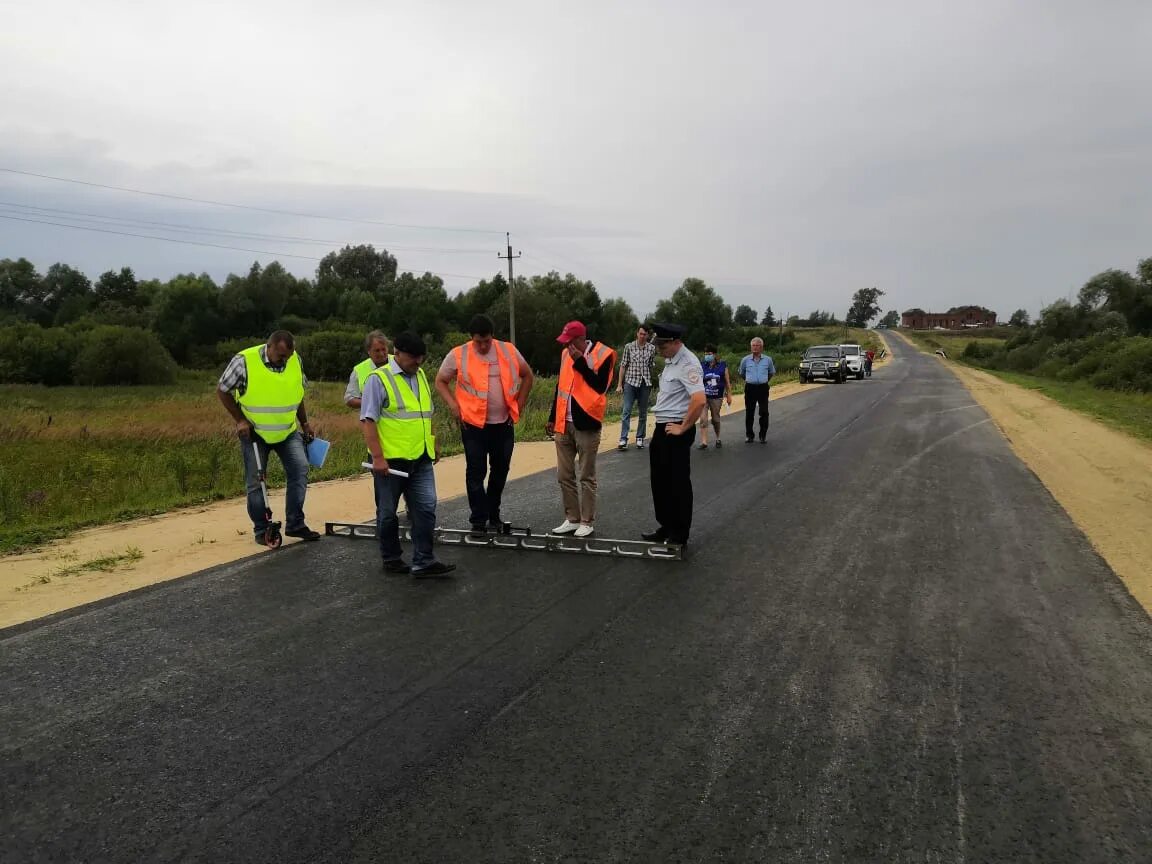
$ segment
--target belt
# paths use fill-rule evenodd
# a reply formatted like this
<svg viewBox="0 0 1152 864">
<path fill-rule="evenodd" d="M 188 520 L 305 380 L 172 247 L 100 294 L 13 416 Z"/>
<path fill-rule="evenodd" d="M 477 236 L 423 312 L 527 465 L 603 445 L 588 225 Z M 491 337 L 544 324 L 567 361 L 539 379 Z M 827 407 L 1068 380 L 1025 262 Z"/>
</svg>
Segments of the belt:
<svg viewBox="0 0 1152 864">
<path fill-rule="evenodd" d="M 656 424 L 658 426 L 665 426 L 671 424 L 681 424 L 684 422 L 682 417 L 680 419 L 665 421 L 657 421 Z"/>
</svg>

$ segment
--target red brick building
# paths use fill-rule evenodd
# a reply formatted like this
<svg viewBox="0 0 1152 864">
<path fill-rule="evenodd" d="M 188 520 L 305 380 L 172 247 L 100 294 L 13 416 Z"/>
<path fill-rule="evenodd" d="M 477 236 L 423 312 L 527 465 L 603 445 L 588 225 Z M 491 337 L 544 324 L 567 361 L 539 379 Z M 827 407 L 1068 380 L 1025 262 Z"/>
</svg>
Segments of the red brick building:
<svg viewBox="0 0 1152 864">
<path fill-rule="evenodd" d="M 995 312 L 979 306 L 954 307 L 943 313 L 930 313 L 918 308 L 910 309 L 902 313 L 901 326 L 910 329 L 922 330 L 939 328 L 950 329 L 960 329 L 964 327 L 989 327 L 997 325 L 997 317 Z"/>
</svg>

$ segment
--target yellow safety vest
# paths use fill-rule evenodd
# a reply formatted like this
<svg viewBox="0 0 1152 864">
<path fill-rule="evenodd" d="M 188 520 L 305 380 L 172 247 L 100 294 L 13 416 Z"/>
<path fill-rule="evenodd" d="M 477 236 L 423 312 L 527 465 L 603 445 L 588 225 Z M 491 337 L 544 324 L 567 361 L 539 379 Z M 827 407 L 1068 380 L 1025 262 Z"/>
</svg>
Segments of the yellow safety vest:
<svg viewBox="0 0 1152 864">
<path fill-rule="evenodd" d="M 302 368 L 298 355 L 294 353 L 288 360 L 284 371 L 279 373 L 271 371 L 260 357 L 261 346 L 255 346 L 239 353 L 245 358 L 247 374 L 247 384 L 244 394 L 236 397 L 242 412 L 258 435 L 269 444 L 281 443 L 297 429 L 297 410 L 305 395 Z"/>
<path fill-rule="evenodd" d="M 367 377 L 377 368 L 371 358 L 367 358 L 355 366 L 354 370 L 357 376 L 358 385 L 362 395 Z M 390 357 L 385 362 L 386 366 Z"/>
<path fill-rule="evenodd" d="M 376 369 L 371 374 L 379 377 L 388 397 L 388 405 L 382 408 L 377 423 L 377 430 L 384 458 L 417 460 L 426 452 L 432 460 L 436 458 L 435 441 L 432 431 L 432 402 L 431 391 L 424 371 L 419 369 L 417 375 L 417 394 L 413 393 L 408 383 L 387 364 Z"/>
</svg>

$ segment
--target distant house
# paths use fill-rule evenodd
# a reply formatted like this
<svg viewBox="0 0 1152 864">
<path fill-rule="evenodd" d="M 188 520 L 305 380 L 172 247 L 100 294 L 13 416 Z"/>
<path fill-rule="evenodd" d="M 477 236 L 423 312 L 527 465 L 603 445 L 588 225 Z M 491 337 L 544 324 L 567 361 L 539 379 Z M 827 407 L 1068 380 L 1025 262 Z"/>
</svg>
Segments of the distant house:
<svg viewBox="0 0 1152 864">
<path fill-rule="evenodd" d="M 918 330 L 941 329 L 956 329 L 976 327 L 991 327 L 997 324 L 997 316 L 994 311 L 978 306 L 959 306 L 942 313 L 930 313 L 918 308 L 909 309 L 901 314 L 901 327 Z"/>
</svg>

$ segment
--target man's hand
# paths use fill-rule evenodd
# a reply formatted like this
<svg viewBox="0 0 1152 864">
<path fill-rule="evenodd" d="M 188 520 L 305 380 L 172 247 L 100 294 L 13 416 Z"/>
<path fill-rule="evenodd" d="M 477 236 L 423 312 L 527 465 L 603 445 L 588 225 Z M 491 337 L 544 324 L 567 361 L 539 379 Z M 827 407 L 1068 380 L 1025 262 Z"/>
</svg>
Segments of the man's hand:
<svg viewBox="0 0 1152 864">
<path fill-rule="evenodd" d="M 449 410 L 453 418 L 457 421 L 461 421 L 462 417 L 461 410 L 458 401 L 452 400 L 447 402 Z"/>
<path fill-rule="evenodd" d="M 570 343 L 565 347 L 573 361 L 578 359 L 583 356 L 583 351 L 577 348 L 570 342 Z"/>
<path fill-rule="evenodd" d="M 252 428 L 250 423 L 247 419 L 236 421 L 236 431 L 239 437 L 246 440 L 251 438 Z"/>
<path fill-rule="evenodd" d="M 727 394 L 726 397 L 726 402 L 729 407 L 731 407 L 732 403 L 732 399 L 731 394 Z"/>
<path fill-rule="evenodd" d="M 665 434 L 676 436 L 682 435 L 685 431 L 685 424 L 674 424 L 670 423 L 665 426 Z"/>
<path fill-rule="evenodd" d="M 382 455 L 380 456 L 372 455 L 372 466 L 371 470 L 375 473 L 386 475 L 389 473 L 389 466 L 387 460 Z"/>
<path fill-rule="evenodd" d="M 302 424 L 300 428 L 306 443 L 311 442 L 315 437 L 310 423 L 306 421 Z"/>
<path fill-rule="evenodd" d="M 546 434 L 549 436 L 553 436 L 555 433 L 555 424 L 551 422 L 547 422 L 545 428 Z"/>
<path fill-rule="evenodd" d="M 616 389 L 617 394 L 618 393 L 622 393 L 623 391 L 623 384 L 621 383 Z"/>
</svg>

